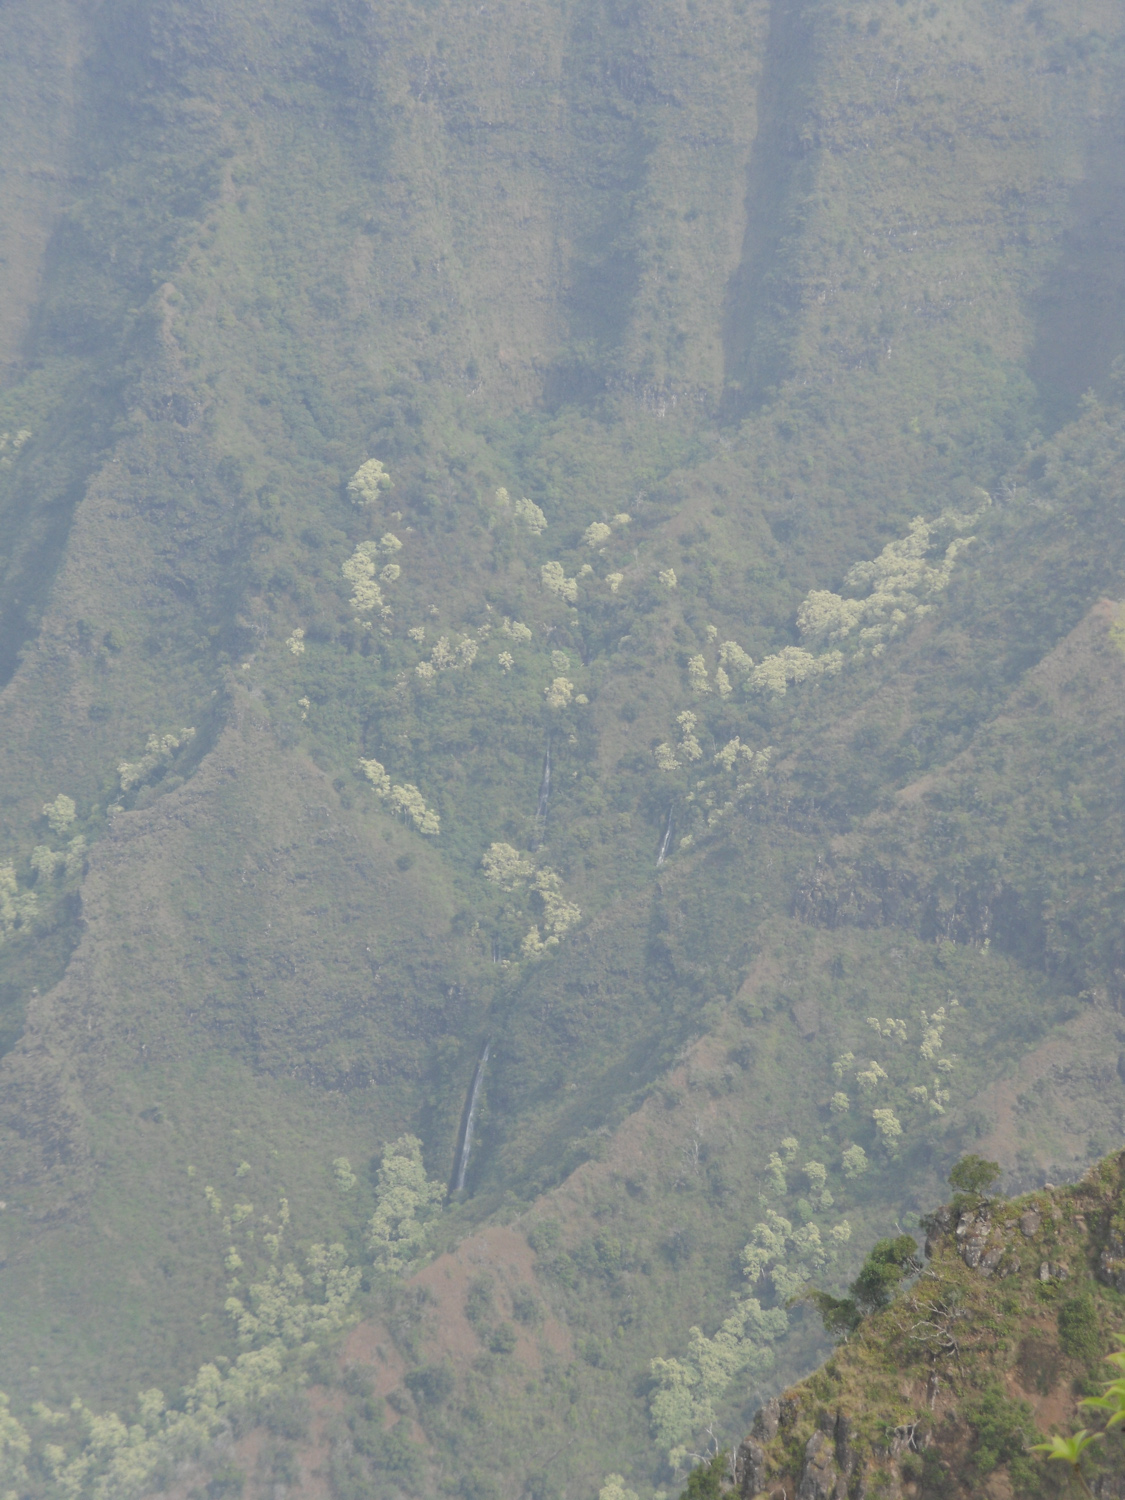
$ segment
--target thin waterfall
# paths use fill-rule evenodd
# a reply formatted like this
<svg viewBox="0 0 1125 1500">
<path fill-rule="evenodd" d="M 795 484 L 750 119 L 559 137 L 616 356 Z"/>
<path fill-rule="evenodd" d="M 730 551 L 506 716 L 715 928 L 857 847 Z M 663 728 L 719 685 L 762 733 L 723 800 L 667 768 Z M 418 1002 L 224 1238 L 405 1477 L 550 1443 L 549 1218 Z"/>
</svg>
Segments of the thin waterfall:
<svg viewBox="0 0 1125 1500">
<path fill-rule="evenodd" d="M 668 812 L 666 828 L 660 849 L 657 862 L 657 868 L 661 867 L 665 860 L 673 830 L 673 813 L 671 805 Z"/>
<path fill-rule="evenodd" d="M 550 793 L 551 779 L 550 743 L 549 740 L 546 748 L 538 801 L 537 818 L 542 819 L 546 818 Z"/>
<path fill-rule="evenodd" d="M 464 1188 L 467 1169 L 472 1143 L 480 1091 L 487 1062 L 489 1058 L 491 1041 L 486 1042 L 474 1073 L 469 1095 L 465 1127 L 454 1180 L 454 1192 Z"/>
</svg>

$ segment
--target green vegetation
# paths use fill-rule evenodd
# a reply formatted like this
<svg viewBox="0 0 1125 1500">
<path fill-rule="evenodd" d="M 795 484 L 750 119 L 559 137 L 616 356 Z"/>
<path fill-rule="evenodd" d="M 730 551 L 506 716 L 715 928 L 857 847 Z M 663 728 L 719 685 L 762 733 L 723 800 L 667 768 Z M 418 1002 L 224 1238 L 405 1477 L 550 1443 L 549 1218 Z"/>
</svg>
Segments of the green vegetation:
<svg viewBox="0 0 1125 1500">
<path fill-rule="evenodd" d="M 1009 1484 L 1016 1495 L 1047 1496 L 1060 1493 L 1054 1463 L 1063 1464 L 1082 1493 L 1104 1493 L 1125 1473 L 1125 1450 L 1118 1435 L 1121 1381 L 1104 1383 L 1105 1396 L 1078 1399 L 1090 1369 L 1123 1356 L 1104 1352 L 1120 1335 L 1121 1297 L 1105 1254 L 1125 1191 L 1125 1156 L 1108 1157 L 1074 1186 L 986 1207 L 956 1203 L 929 1216 L 926 1262 L 911 1285 L 853 1324 L 849 1336 L 817 1373 L 781 1395 L 771 1428 L 760 1419 L 738 1452 L 738 1469 L 754 1481 L 745 1494 L 767 1493 L 788 1482 L 805 1490 L 815 1481 L 828 1494 L 836 1481 L 887 1491 L 896 1483 L 920 1485 L 920 1493 L 954 1497 L 977 1494 L 984 1482 Z M 1102 1431 L 1058 1431 L 1060 1414 L 1081 1411 L 1107 1419 Z M 987 1177 L 978 1158 L 969 1157 L 952 1174 L 961 1185 Z M 972 1242 L 980 1236 L 995 1255 L 978 1255 Z"/>
<path fill-rule="evenodd" d="M 883 1390 L 868 1331 L 919 1295 L 914 1230 L 955 1160 L 957 1208 L 1008 1222 L 1012 1193 L 1079 1176 L 1125 1129 L 1118 1031 L 1125 909 L 1122 386 L 1119 126 L 1125 31 L 1109 4 L 718 0 L 707 8 L 276 0 L 266 25 L 253 5 L 10 0 L 0 11 L 0 762 L 0 1365 L 4 1491 L 72 1500 L 160 1483 L 250 1499 L 323 1476 L 336 1495 L 640 1499 L 713 1490 L 754 1409 L 813 1369 L 829 1347 L 809 1296 L 897 1425 L 910 1403 Z M 1027 1399 L 1096 1370 L 1114 1290 L 1081 1285 L 1061 1227 L 1036 1266 L 983 1281 L 973 1337 L 1016 1340 L 1010 1296 L 1041 1315 L 1025 1352 Z M 957 1422 L 993 1472 L 1017 1473 L 1028 1429 L 1018 1400 L 981 1367 Z M 953 1454 L 884 1442 L 873 1466 L 940 1494 Z M 1125 1261 L 1125 1214 L 1098 1250 Z"/>
</svg>

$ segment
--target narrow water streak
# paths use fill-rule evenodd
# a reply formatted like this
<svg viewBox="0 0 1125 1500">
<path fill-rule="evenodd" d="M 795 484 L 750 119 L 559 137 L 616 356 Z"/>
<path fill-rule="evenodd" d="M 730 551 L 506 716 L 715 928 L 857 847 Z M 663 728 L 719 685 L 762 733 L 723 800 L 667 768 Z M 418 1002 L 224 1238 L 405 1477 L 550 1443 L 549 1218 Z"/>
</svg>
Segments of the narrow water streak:
<svg viewBox="0 0 1125 1500">
<path fill-rule="evenodd" d="M 486 1065 L 489 1058 L 491 1041 L 486 1042 L 474 1073 L 469 1095 L 465 1127 L 454 1182 L 454 1192 L 463 1189 L 471 1150 L 480 1090 L 482 1085 Z"/>
<path fill-rule="evenodd" d="M 545 754 L 543 770 L 539 792 L 537 818 L 546 819 L 550 793 L 551 779 L 550 743 L 548 743 Z"/>
<path fill-rule="evenodd" d="M 657 862 L 657 868 L 661 867 L 665 861 L 666 854 L 668 849 L 673 829 L 673 814 L 671 806 L 669 809 L 666 828 L 660 849 Z"/>
</svg>

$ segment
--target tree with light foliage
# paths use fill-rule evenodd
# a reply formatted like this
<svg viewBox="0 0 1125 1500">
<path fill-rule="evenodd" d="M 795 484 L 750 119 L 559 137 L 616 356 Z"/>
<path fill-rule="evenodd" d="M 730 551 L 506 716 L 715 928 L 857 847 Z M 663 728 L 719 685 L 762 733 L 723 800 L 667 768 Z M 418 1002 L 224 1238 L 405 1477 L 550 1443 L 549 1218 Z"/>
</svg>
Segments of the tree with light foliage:
<svg viewBox="0 0 1125 1500">
<path fill-rule="evenodd" d="M 496 512 L 501 516 L 511 515 L 515 520 L 523 524 L 534 535 L 539 535 L 547 528 L 547 520 L 541 508 L 525 496 L 513 503 L 507 489 L 501 486 L 495 491 L 494 502 Z"/>
<path fill-rule="evenodd" d="M 368 459 L 354 474 L 347 487 L 347 492 L 354 505 L 361 506 L 374 503 L 393 486 L 393 481 L 380 461 L 376 459 Z"/>
<path fill-rule="evenodd" d="M 549 593 L 569 603 L 575 603 L 577 598 L 577 579 L 566 577 L 561 563 L 553 560 L 540 567 L 540 575 L 543 588 Z"/>
<path fill-rule="evenodd" d="M 52 832 L 62 836 L 76 820 L 76 805 L 73 799 L 60 792 L 53 801 L 43 805 L 42 812 Z"/>
<path fill-rule="evenodd" d="M 150 735 L 146 743 L 144 756 L 137 762 L 132 763 L 124 762 L 119 764 L 117 769 L 121 791 L 126 792 L 154 778 L 156 773 L 170 765 L 178 751 L 193 740 L 196 732 L 194 727 L 184 727 L 176 734 L 169 733 L 162 736 Z"/>
<path fill-rule="evenodd" d="M 693 762 L 700 760 L 703 752 L 695 733 L 697 722 L 696 715 L 686 710 L 678 714 L 676 722 L 681 732 L 681 736 L 679 748 L 686 761 Z"/>
<path fill-rule="evenodd" d="M 383 606 L 383 597 L 376 579 L 376 563 L 372 551 L 374 544 L 367 543 L 359 545 L 352 555 L 341 566 L 342 575 L 352 586 L 352 594 L 349 601 L 352 609 L 362 614 Z"/>
<path fill-rule="evenodd" d="M 537 898 L 541 914 L 539 923 L 527 933 L 521 946 L 521 952 L 525 958 L 537 958 L 559 945 L 562 939 L 581 919 L 581 909 L 564 898 L 560 876 L 548 866 L 536 867 L 534 863 L 509 844 L 498 842 L 492 844 L 482 857 L 481 869 L 485 879 L 508 894 L 525 891 Z"/>
<path fill-rule="evenodd" d="M 755 664 L 752 659 L 737 642 L 729 640 L 721 643 L 718 654 L 720 665 L 741 678 L 747 677 Z"/>
<path fill-rule="evenodd" d="M 544 690 L 547 706 L 555 710 L 560 710 L 568 706 L 574 694 L 574 683 L 564 676 L 556 676 Z"/>
<path fill-rule="evenodd" d="M 492 843 L 480 860 L 482 871 L 487 880 L 509 893 L 521 888 L 535 873 L 535 865 L 512 846 L 503 842 Z"/>
<path fill-rule="evenodd" d="M 521 622 L 511 620 L 504 616 L 499 632 L 506 637 L 521 644 L 527 644 L 532 640 L 533 634 L 530 628 Z"/>
<path fill-rule="evenodd" d="M 404 821 L 410 821 L 419 833 L 436 837 L 440 832 L 440 819 L 438 814 L 427 806 L 418 788 L 409 782 L 402 785 L 393 785 L 389 795 L 389 805 L 393 813 L 401 815 Z"/>
<path fill-rule="evenodd" d="M 581 908 L 563 898 L 560 877 L 547 866 L 537 871 L 529 889 L 539 896 L 542 909 L 541 923 L 526 935 L 521 946 L 522 955 L 529 958 L 541 956 L 547 950 L 558 946 L 562 938 L 581 918 Z"/>
<path fill-rule="evenodd" d="M 907 1029 L 905 1021 L 899 1018 L 888 1018 L 882 1023 L 875 1017 L 868 1017 L 865 1022 L 882 1037 L 902 1042 L 907 1040 Z"/>
<path fill-rule="evenodd" d="M 376 1182 L 376 1209 L 368 1225 L 367 1243 L 378 1269 L 389 1274 L 401 1274 L 424 1250 L 429 1222 L 445 1198 L 445 1186 L 428 1178 L 423 1163 L 421 1141 L 408 1133 L 385 1147 Z"/>
<path fill-rule="evenodd" d="M 770 1187 L 772 1191 L 780 1196 L 784 1196 L 788 1191 L 788 1185 L 785 1170 L 785 1164 L 778 1152 L 774 1152 L 769 1155 L 767 1166 L 767 1173 Z"/>
<path fill-rule="evenodd" d="M 708 677 L 708 672 L 704 657 L 700 653 L 691 657 L 688 662 L 687 668 L 689 683 L 693 691 L 701 696 L 707 694 L 711 691 Z"/>
<path fill-rule="evenodd" d="M 896 1151 L 903 1134 L 902 1126 L 892 1110 L 888 1108 L 874 1109 L 872 1114 L 882 1145 L 892 1154 Z"/>
<path fill-rule="evenodd" d="M 780 652 L 765 658 L 750 672 L 749 683 L 752 688 L 778 696 L 784 695 L 790 685 L 812 678 L 835 675 L 843 669 L 843 655 L 838 651 L 829 652 L 821 656 L 815 656 L 799 647 L 788 646 Z"/>
<path fill-rule="evenodd" d="M 390 778 L 382 764 L 378 760 L 360 757 L 357 763 L 359 771 L 372 786 L 378 796 L 383 797 L 389 795 L 391 788 Z"/>
<path fill-rule="evenodd" d="M 440 817 L 436 812 L 428 808 L 418 788 L 411 783 L 393 784 L 383 765 L 374 759 L 360 757 L 357 763 L 357 770 L 372 787 L 377 796 L 387 800 L 392 813 L 402 817 L 404 822 L 409 821 L 420 832 L 429 836 L 437 836 L 440 832 Z"/>
<path fill-rule="evenodd" d="M 7 1500 L 23 1494 L 28 1460 L 34 1454 L 36 1469 L 50 1481 L 47 1493 L 62 1500 L 133 1500 L 170 1487 L 186 1464 L 201 1459 L 218 1439 L 266 1402 L 297 1394 L 307 1380 L 304 1365 L 320 1339 L 333 1335 L 355 1318 L 349 1309 L 360 1282 L 360 1269 L 348 1267 L 343 1245 L 312 1245 L 306 1253 L 304 1274 L 293 1264 L 277 1265 L 281 1232 L 261 1236 L 275 1263 L 240 1296 L 230 1297 L 226 1307 L 245 1349 L 235 1360 L 204 1364 L 183 1390 L 181 1401 L 170 1409 L 160 1389 L 142 1391 L 128 1424 L 115 1412 L 94 1412 L 78 1397 L 58 1411 L 39 1401 L 32 1408 L 37 1437 L 12 1418 L 6 1396 L 0 1395 L 0 1494 Z M 288 1221 L 288 1205 L 282 1200 L 281 1229 Z M 236 1252 L 227 1265 L 242 1263 Z"/>
<path fill-rule="evenodd" d="M 0 866 L 0 938 L 8 937 L 17 931 L 28 929 L 35 915 L 37 907 L 37 898 L 34 892 L 25 892 L 20 890 L 14 867 L 10 864 Z"/>
<path fill-rule="evenodd" d="M 948 587 L 957 558 L 974 540 L 973 536 L 954 535 L 939 559 L 934 556 L 936 534 L 962 533 L 979 519 L 992 500 L 980 490 L 981 508 L 967 516 L 948 510 L 931 523 L 918 516 L 911 523 L 906 536 L 889 543 L 875 559 L 855 564 L 846 575 L 845 586 L 857 596 L 847 598 L 822 589 L 809 592 L 797 613 L 797 625 L 804 644 L 812 646 L 840 643 L 857 633 L 860 645 L 878 655 L 886 644 L 909 620 L 923 617 L 932 607 L 929 601 Z"/>
<path fill-rule="evenodd" d="M 87 847 L 85 837 L 78 835 L 68 841 L 66 850 L 54 850 L 45 845 L 39 845 L 34 848 L 30 859 L 30 863 L 40 879 L 45 881 L 53 878 L 63 871 L 69 876 L 79 873 L 83 867 Z"/>
<path fill-rule="evenodd" d="M 250 1285 L 245 1300 L 235 1296 L 227 1299 L 226 1310 L 234 1322 L 241 1343 L 278 1339 L 291 1347 L 340 1329 L 347 1321 L 347 1308 L 358 1290 L 362 1275 L 359 1267 L 348 1267 L 346 1247 L 339 1243 L 328 1246 L 314 1243 L 306 1253 L 306 1274 L 302 1275 L 294 1263 L 270 1266 L 261 1280 Z M 323 1293 L 323 1300 L 312 1301 L 306 1293 L 306 1284 Z"/>
<path fill-rule="evenodd" d="M 868 1161 L 866 1153 L 860 1145 L 854 1144 L 844 1150 L 842 1154 L 842 1163 L 845 1175 L 848 1179 L 855 1179 L 862 1175 L 868 1168 Z"/>
<path fill-rule="evenodd" d="M 606 1477 L 605 1482 L 599 1491 L 598 1500 L 639 1500 L 635 1492 L 625 1487 L 624 1477 L 618 1474 L 611 1474 Z"/>
<path fill-rule="evenodd" d="M 716 1405 L 736 1378 L 761 1379 L 774 1364 L 772 1345 L 788 1330 L 788 1317 L 783 1309 L 763 1310 L 757 1298 L 746 1296 L 740 1299 L 712 1337 L 707 1337 L 698 1326 L 690 1328 L 687 1358 L 653 1359 L 649 1366 L 656 1383 L 648 1405 L 653 1431 L 675 1469 L 687 1458 L 686 1443 L 698 1432 L 714 1425 Z"/>
<path fill-rule="evenodd" d="M 867 1068 L 856 1072 L 856 1079 L 864 1093 L 868 1093 L 874 1090 L 880 1082 L 885 1081 L 888 1075 L 876 1060 L 872 1060 Z"/>
</svg>

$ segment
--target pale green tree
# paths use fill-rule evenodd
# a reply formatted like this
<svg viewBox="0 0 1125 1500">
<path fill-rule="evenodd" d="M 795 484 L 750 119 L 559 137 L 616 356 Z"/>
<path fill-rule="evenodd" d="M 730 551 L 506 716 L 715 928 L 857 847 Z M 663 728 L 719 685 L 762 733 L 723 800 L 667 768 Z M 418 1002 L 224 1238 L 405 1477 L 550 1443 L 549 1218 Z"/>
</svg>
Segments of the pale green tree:
<svg viewBox="0 0 1125 1500">
<path fill-rule="evenodd" d="M 73 799 L 60 792 L 53 801 L 44 805 L 42 811 L 52 831 L 57 835 L 63 835 L 76 820 L 76 805 Z"/>
<path fill-rule="evenodd" d="M 358 1183 L 358 1179 L 352 1170 L 348 1157 L 341 1156 L 334 1159 L 332 1164 L 335 1182 L 340 1191 L 348 1193 L 354 1190 Z"/>
<path fill-rule="evenodd" d="M 566 577 L 562 565 L 557 561 L 550 561 L 540 568 L 542 586 L 546 591 L 571 603 L 577 602 L 577 579 Z"/>
<path fill-rule="evenodd" d="M 846 1177 L 850 1179 L 859 1178 L 868 1168 L 868 1161 L 866 1153 L 860 1145 L 854 1144 L 844 1150 L 842 1154 L 842 1163 Z"/>
<path fill-rule="evenodd" d="M 377 1268 L 398 1275 L 424 1250 L 429 1222 L 445 1198 L 445 1190 L 441 1183 L 429 1180 L 425 1171 L 420 1140 L 408 1133 L 385 1148 L 376 1183 L 376 1211 L 369 1222 L 367 1240 Z"/>
<path fill-rule="evenodd" d="M 481 860 L 481 867 L 485 878 L 507 892 L 514 892 L 535 874 L 535 865 L 512 846 L 503 842 L 497 842 L 490 845 Z"/>
<path fill-rule="evenodd" d="M 373 458 L 367 460 L 354 474 L 347 487 L 347 492 L 353 503 L 360 506 L 375 503 L 380 496 L 392 487 L 393 481 L 379 460 Z"/>
<path fill-rule="evenodd" d="M 547 527 L 547 520 L 541 508 L 526 496 L 515 502 L 514 511 L 516 519 L 523 523 L 533 535 L 540 535 Z"/>
<path fill-rule="evenodd" d="M 903 1127 L 891 1108 L 873 1109 L 872 1116 L 882 1144 L 892 1154 L 897 1148 L 903 1134 Z"/>
<path fill-rule="evenodd" d="M 599 1491 L 598 1500 L 638 1500 L 637 1494 L 626 1487 L 624 1477 L 618 1474 L 611 1474 L 606 1476 L 605 1482 Z"/>
<path fill-rule="evenodd" d="M 20 890 L 14 867 L 10 864 L 0 865 L 0 937 L 7 936 L 18 930 L 27 928 L 35 916 L 37 908 L 37 898 L 34 892 Z"/>
</svg>

